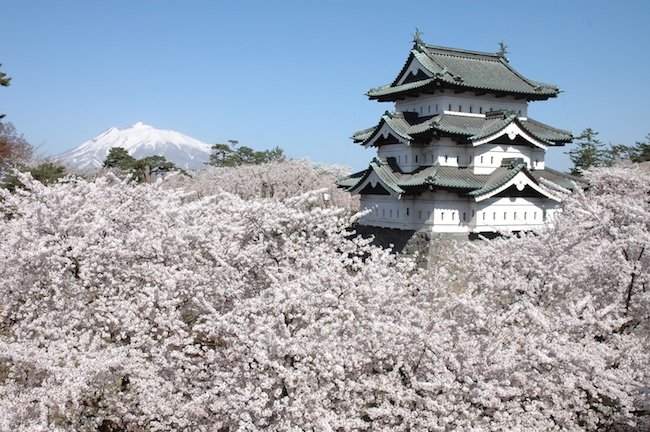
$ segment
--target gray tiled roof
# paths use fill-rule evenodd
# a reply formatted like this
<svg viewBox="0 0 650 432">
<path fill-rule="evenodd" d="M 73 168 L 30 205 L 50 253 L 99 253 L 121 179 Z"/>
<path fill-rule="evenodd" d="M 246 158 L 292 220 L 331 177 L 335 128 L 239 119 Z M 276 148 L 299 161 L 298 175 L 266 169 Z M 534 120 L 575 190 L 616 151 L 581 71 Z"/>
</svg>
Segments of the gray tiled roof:
<svg viewBox="0 0 650 432">
<path fill-rule="evenodd" d="M 501 130 L 513 122 L 517 122 L 518 125 L 532 136 L 548 145 L 562 145 L 572 140 L 572 134 L 567 131 L 561 130 L 531 119 L 518 117 L 515 113 L 507 111 L 491 112 L 484 116 L 473 116 L 444 113 L 433 116 L 418 117 L 416 113 L 402 112 L 385 113 L 377 126 L 353 134 L 352 138 L 356 143 L 367 144 L 381 128 L 383 124 L 387 124 L 396 134 L 410 141 L 417 141 L 420 135 L 433 131 L 458 136 L 469 141 L 475 141 L 489 136 Z"/>
<path fill-rule="evenodd" d="M 411 51 L 406 63 L 396 79 L 389 85 L 369 90 L 367 94 L 371 99 L 390 100 L 411 93 L 416 93 L 420 89 L 440 85 L 444 87 L 460 88 L 523 96 L 530 100 L 541 100 L 556 96 L 560 91 L 557 86 L 543 83 L 526 78 L 513 69 L 505 58 L 497 54 L 464 50 L 435 46 L 420 43 L 415 45 Z M 398 83 L 412 59 L 417 59 L 431 76 L 424 79 L 420 79 L 399 85 Z"/>
<path fill-rule="evenodd" d="M 471 168 L 446 166 L 433 166 L 423 167 L 409 173 L 402 172 L 396 164 L 394 158 L 374 158 L 368 169 L 354 174 L 338 181 L 338 185 L 348 190 L 352 190 L 361 185 L 373 172 L 377 175 L 385 187 L 399 194 L 418 194 L 430 187 L 452 190 L 466 194 L 472 197 L 483 195 L 496 189 L 510 181 L 514 176 L 523 171 L 537 184 L 542 178 L 567 189 L 573 189 L 576 183 L 585 184 L 580 179 L 551 169 L 539 170 L 529 170 L 523 160 L 516 159 L 506 163 L 489 174 L 483 175 L 475 174 Z"/>
</svg>

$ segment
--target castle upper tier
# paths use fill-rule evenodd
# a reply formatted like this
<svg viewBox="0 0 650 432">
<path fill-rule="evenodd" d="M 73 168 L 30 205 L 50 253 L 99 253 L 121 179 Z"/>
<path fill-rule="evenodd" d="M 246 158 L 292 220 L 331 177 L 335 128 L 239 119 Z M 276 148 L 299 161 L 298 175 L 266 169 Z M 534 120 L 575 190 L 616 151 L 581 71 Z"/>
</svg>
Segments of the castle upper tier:
<svg viewBox="0 0 650 432">
<path fill-rule="evenodd" d="M 470 233 L 507 230 L 513 231 L 534 229 L 545 224 L 560 207 L 561 198 L 558 190 L 571 188 L 575 178 L 545 167 L 545 150 L 551 146 L 561 146 L 572 141 L 571 133 L 528 118 L 528 102 L 556 97 L 560 91 L 556 86 L 527 79 L 513 69 L 504 55 L 455 49 L 428 45 L 416 38 L 406 62 L 392 84 L 369 90 L 367 94 L 371 100 L 394 103 L 394 111 L 385 113 L 376 126 L 354 133 L 353 141 L 363 146 L 377 148 L 377 155 L 366 169 L 339 181 L 339 186 L 360 195 L 362 208 L 372 210 L 359 221 L 364 225 L 413 230 L 430 230 L 434 232 Z"/>
</svg>

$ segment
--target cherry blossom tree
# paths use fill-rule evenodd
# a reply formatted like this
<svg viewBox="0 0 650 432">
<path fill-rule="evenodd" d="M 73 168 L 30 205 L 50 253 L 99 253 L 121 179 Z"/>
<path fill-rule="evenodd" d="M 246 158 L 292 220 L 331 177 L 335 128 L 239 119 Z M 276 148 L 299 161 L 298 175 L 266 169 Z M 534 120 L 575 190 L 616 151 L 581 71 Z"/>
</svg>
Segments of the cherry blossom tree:
<svg viewBox="0 0 650 432">
<path fill-rule="evenodd" d="M 348 231 L 351 221 L 345 209 L 324 206 L 319 191 L 295 196 L 246 199 L 217 189 L 212 182 L 181 188 L 163 184 L 133 184 L 108 176 L 93 180 L 71 179 L 47 187 L 22 176 L 27 189 L 0 193 L 0 319 L 0 431 L 274 430 L 587 430 L 643 428 L 648 408 L 649 320 L 648 278 L 649 176 L 635 169 L 614 168 L 586 173 L 592 189 L 565 196 L 566 209 L 548 230 L 532 235 L 467 244 L 435 269 L 418 269 L 410 259 L 373 246 Z"/>
<path fill-rule="evenodd" d="M 540 233 L 467 245 L 456 258 L 463 267 L 457 267 L 450 283 L 465 289 L 457 298 L 463 300 L 454 314 L 460 346 L 450 351 L 458 359 L 455 364 L 466 372 L 465 391 L 472 396 L 463 399 L 484 415 L 485 428 L 493 428 L 494 422 L 509 429 L 554 429 L 597 430 L 636 424 L 639 430 L 647 430 L 650 403 L 649 374 L 650 297 L 648 290 L 650 275 L 650 210 L 649 206 L 650 176 L 639 168 L 617 167 L 593 170 L 584 174 L 591 184 L 590 190 L 566 195 L 564 212 L 555 219 L 554 226 Z"/>
<path fill-rule="evenodd" d="M 357 239 L 347 239 L 349 219 L 342 217 L 343 209 L 321 207 L 319 195 L 310 194 L 281 201 L 263 200 L 246 201 L 227 193 L 191 200 L 186 194 L 156 185 L 134 185 L 106 177 L 90 182 L 77 179 L 47 187 L 23 177 L 27 190 L 2 194 L 2 211 L 6 216 L 0 227 L 0 408 L 0 430 L 215 430 L 221 428 L 249 430 L 271 426 L 280 431 L 312 424 L 333 425 L 363 424 L 358 412 L 348 412 L 346 400 L 359 390 L 356 377 L 376 372 L 378 358 L 394 359 L 412 350 L 419 333 L 412 327 L 424 316 L 409 280 L 416 276 L 410 263 Z"/>
<path fill-rule="evenodd" d="M 212 167 L 192 174 L 192 178 L 177 176 L 166 183 L 172 187 L 180 187 L 198 192 L 203 196 L 209 195 L 219 191 L 224 191 L 233 193 L 245 199 L 262 198 L 281 200 L 315 190 L 321 190 L 321 197 L 324 205 L 344 208 L 352 212 L 356 212 L 360 209 L 358 197 L 353 197 L 348 193 L 336 187 L 334 182 L 339 178 L 349 174 L 348 169 L 337 165 L 315 165 L 306 160 L 289 160 L 287 161 L 244 165 L 237 167 Z"/>
</svg>

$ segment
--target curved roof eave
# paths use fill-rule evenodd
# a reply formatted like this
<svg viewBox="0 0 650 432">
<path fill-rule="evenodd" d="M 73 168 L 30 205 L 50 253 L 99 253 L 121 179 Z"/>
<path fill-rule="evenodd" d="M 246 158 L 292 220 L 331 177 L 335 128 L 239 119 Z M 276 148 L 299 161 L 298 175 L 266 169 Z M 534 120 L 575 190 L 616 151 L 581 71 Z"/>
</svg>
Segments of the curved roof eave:
<svg viewBox="0 0 650 432">
<path fill-rule="evenodd" d="M 518 135 L 535 146 L 545 150 L 554 143 L 537 136 L 527 128 L 522 123 L 515 115 L 511 121 L 505 122 L 498 129 L 487 134 L 478 134 L 468 138 L 474 147 L 488 143 L 506 134 L 512 141 Z"/>
<path fill-rule="evenodd" d="M 512 177 L 498 186 L 484 192 L 480 192 L 480 189 L 470 192 L 469 195 L 474 197 L 476 202 L 479 202 L 492 197 L 513 185 L 515 185 L 520 191 L 527 187 L 530 187 L 547 198 L 558 202 L 562 202 L 561 198 L 555 195 L 549 190 L 541 186 L 532 175 L 528 172 L 527 168 L 523 167 L 516 172 Z"/>
<path fill-rule="evenodd" d="M 382 117 L 380 121 L 373 131 L 364 141 L 359 143 L 365 147 L 369 147 L 372 146 L 374 141 L 378 138 L 384 128 L 385 127 L 389 129 L 393 134 L 403 139 L 408 143 L 413 139 L 409 134 L 403 131 L 398 130 L 399 128 L 393 123 L 392 119 L 388 113 L 385 113 Z"/>
<path fill-rule="evenodd" d="M 366 185 L 369 183 L 369 179 L 373 172 L 375 173 L 380 183 L 391 195 L 399 197 L 406 192 L 398 186 L 396 182 L 389 178 L 384 172 L 383 165 L 381 165 L 375 160 L 373 160 L 363 177 L 353 186 L 347 189 L 349 193 L 356 193 Z"/>
</svg>

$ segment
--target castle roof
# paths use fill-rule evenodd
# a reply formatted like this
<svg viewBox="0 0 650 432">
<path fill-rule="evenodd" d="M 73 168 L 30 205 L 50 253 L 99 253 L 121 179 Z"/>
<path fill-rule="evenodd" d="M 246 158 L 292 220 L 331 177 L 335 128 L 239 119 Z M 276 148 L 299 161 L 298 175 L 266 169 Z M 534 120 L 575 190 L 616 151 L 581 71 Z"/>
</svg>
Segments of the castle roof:
<svg viewBox="0 0 650 432">
<path fill-rule="evenodd" d="M 464 167 L 442 166 L 437 165 L 419 168 L 412 172 L 406 173 L 399 168 L 394 158 L 375 158 L 367 169 L 354 174 L 338 181 L 339 186 L 351 192 L 359 192 L 371 181 L 378 183 L 390 194 L 399 195 L 416 195 L 428 189 L 441 189 L 454 191 L 472 197 L 478 201 L 489 197 L 515 184 L 522 190 L 526 187 L 532 188 L 538 193 L 552 199 L 560 201 L 555 191 L 543 184 L 545 180 L 562 189 L 572 190 L 576 182 L 583 183 L 581 179 L 551 169 L 537 170 L 530 170 L 522 159 L 504 160 L 501 166 L 489 174 L 475 174 L 471 168 Z"/>
<path fill-rule="evenodd" d="M 392 101 L 409 96 L 414 96 L 421 92 L 444 88 L 451 88 L 457 90 L 471 90 L 482 94 L 490 92 L 500 96 L 511 95 L 529 100 L 544 100 L 556 96 L 561 91 L 557 86 L 536 81 L 525 77 L 514 69 L 503 55 L 436 46 L 416 42 L 410 52 L 408 58 L 399 74 L 392 83 L 367 91 L 368 98 L 383 101 Z M 416 62 L 416 68 L 410 67 Z"/>
<path fill-rule="evenodd" d="M 473 143 L 475 145 L 489 141 L 507 133 L 524 135 L 533 144 L 541 147 L 559 145 L 563 145 L 573 139 L 572 134 L 567 131 L 555 128 L 529 118 L 519 117 L 516 113 L 508 111 L 497 111 L 488 113 L 484 115 L 445 112 L 433 116 L 419 117 L 416 113 L 406 112 L 386 112 L 375 127 L 356 132 L 352 137 L 354 142 L 367 146 L 376 146 L 395 143 L 402 141 L 411 142 L 428 142 L 432 135 L 452 136 L 460 141 Z"/>
</svg>

